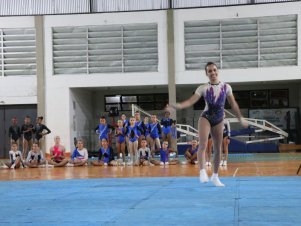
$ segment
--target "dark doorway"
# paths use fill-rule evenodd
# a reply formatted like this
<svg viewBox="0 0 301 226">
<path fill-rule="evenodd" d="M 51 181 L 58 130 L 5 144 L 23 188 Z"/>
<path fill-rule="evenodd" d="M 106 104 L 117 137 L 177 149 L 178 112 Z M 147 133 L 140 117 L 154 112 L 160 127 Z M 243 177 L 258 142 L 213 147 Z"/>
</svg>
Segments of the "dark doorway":
<svg viewBox="0 0 301 226">
<path fill-rule="evenodd" d="M 35 122 L 35 120 L 37 116 L 37 105 L 0 105 L 0 158 L 8 158 L 8 153 L 10 148 L 10 144 L 8 135 L 8 131 L 10 124 L 11 126 L 11 121 L 12 117 L 17 117 L 18 121 L 18 125 L 20 126 L 22 125 L 24 121 L 24 117 L 27 115 L 31 117 L 33 125 Z M 20 149 L 22 152 L 21 148 L 22 148 L 20 145 Z M 21 146 L 21 141 L 20 144 Z"/>
</svg>

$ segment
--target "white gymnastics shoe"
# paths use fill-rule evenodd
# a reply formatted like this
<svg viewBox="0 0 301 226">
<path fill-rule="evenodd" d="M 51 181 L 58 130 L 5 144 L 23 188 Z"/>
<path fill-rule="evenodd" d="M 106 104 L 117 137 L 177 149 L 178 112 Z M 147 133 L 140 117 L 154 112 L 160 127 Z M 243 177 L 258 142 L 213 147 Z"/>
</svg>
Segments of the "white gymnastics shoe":
<svg viewBox="0 0 301 226">
<path fill-rule="evenodd" d="M 220 187 L 224 187 L 225 186 L 219 179 L 217 174 L 213 174 L 211 178 L 211 181 L 215 186 Z"/>
<path fill-rule="evenodd" d="M 209 180 L 207 173 L 205 169 L 201 169 L 203 170 L 200 170 L 200 174 L 199 178 L 201 183 L 207 183 Z"/>
</svg>

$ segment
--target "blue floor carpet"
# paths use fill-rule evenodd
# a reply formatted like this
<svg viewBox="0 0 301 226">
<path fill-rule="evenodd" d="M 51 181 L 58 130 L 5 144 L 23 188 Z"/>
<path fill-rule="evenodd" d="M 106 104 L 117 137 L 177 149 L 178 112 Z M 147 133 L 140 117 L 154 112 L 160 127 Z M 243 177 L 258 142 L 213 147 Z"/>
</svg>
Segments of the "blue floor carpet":
<svg viewBox="0 0 301 226">
<path fill-rule="evenodd" d="M 49 225 L 53 226 L 60 225 L 133 225 L 137 226 L 148 225 L 199 225 L 207 226 L 214 225 L 269 226 L 301 225 L 301 177 L 257 177 L 221 178 L 227 187 L 221 188 L 213 187 L 212 183 L 200 184 L 197 178 L 172 178 L 88 179 L 49 181 L 26 181 L 0 182 L 0 225 L 35 225 L 44 226 Z"/>
</svg>

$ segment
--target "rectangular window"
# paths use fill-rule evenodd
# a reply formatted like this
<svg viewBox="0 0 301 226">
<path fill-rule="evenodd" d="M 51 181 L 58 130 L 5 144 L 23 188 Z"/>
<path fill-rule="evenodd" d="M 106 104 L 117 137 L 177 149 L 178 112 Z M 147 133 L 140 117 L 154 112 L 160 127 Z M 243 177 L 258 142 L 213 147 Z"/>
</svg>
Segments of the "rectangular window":
<svg viewBox="0 0 301 226">
<path fill-rule="evenodd" d="M 158 72 L 158 35 L 157 24 L 152 23 L 148 24 L 107 25 L 99 26 L 67 27 L 55 27 L 52 29 L 53 45 L 53 60 L 54 74 L 84 74 L 107 73 L 143 72 Z"/>
<path fill-rule="evenodd" d="M 235 19 L 196 21 L 190 21 L 184 22 L 185 54 L 185 66 L 186 70 L 199 70 L 204 68 L 205 64 L 210 61 L 214 62 L 221 68 L 242 68 L 261 67 L 280 66 L 297 65 L 297 15 L 285 15 L 283 16 L 276 16 L 253 18 Z"/>
<path fill-rule="evenodd" d="M 13 29 L 0 29 L 0 38 L 1 44 L 0 42 L 1 51 L 0 55 L 1 63 L 1 72 L 2 76 L 17 76 L 32 75 L 36 75 L 36 47 L 35 28 L 15 28 Z"/>
<path fill-rule="evenodd" d="M 132 104 L 135 104 L 145 110 L 163 110 L 167 104 L 168 102 L 168 94 L 166 93 L 162 93 L 158 94 L 141 94 L 127 95 L 123 95 L 105 96 L 105 111 L 109 111 L 111 107 L 117 107 L 121 111 L 131 111 L 132 109 Z"/>
</svg>

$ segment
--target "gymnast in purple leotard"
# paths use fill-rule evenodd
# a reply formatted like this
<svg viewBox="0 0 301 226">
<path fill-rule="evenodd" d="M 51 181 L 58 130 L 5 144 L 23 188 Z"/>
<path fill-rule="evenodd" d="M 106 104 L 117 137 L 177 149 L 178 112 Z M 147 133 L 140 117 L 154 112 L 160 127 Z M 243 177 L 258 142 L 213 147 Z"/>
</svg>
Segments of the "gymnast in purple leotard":
<svg viewBox="0 0 301 226">
<path fill-rule="evenodd" d="M 247 122 L 241 115 L 239 107 L 232 93 L 232 89 L 230 85 L 222 82 L 219 79 L 217 65 L 209 61 L 206 65 L 205 70 L 206 74 L 209 79 L 208 83 L 198 87 L 193 95 L 185 101 L 176 104 L 172 104 L 167 107 L 167 110 L 187 108 L 194 104 L 203 96 L 206 102 L 206 106 L 199 119 L 198 125 L 199 139 L 199 146 L 197 154 L 198 163 L 200 168 L 200 180 L 202 183 L 210 181 L 209 180 L 207 173 L 205 169 L 205 152 L 208 141 L 208 135 L 211 134 L 215 156 L 214 157 L 214 172 L 211 178 L 211 180 L 215 186 L 225 186 L 218 178 L 218 173 L 221 151 L 221 147 L 223 139 L 223 125 L 224 107 L 226 98 L 230 104 L 232 109 L 244 128 L 248 126 Z"/>
</svg>

